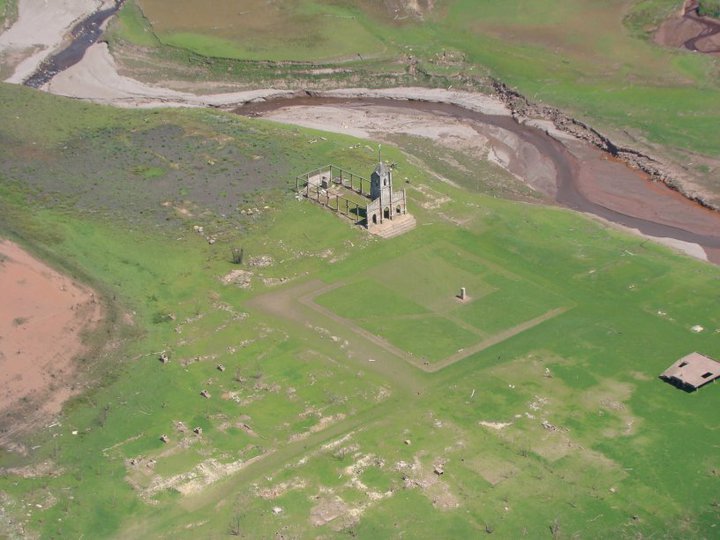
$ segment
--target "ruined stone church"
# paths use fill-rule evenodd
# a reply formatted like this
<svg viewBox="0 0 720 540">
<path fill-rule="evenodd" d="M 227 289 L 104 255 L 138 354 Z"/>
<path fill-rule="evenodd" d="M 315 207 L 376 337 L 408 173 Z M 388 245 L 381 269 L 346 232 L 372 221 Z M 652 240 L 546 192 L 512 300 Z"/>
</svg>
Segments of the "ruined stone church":
<svg viewBox="0 0 720 540">
<path fill-rule="evenodd" d="M 407 214 L 406 191 L 394 191 L 393 186 L 392 168 L 383 161 L 379 162 L 371 176 L 370 183 L 370 196 L 371 202 L 366 206 L 367 226 L 371 230 L 374 226 L 383 224 L 387 220 L 392 220 L 396 218 Z"/>
<path fill-rule="evenodd" d="M 370 180 L 333 165 L 323 167 L 296 177 L 296 188 L 299 194 L 366 228 L 370 233 L 387 238 L 397 236 L 414 228 L 416 223 L 414 217 L 408 213 L 406 189 L 396 191 L 393 187 L 393 167 L 380 160 L 371 175 Z"/>
</svg>

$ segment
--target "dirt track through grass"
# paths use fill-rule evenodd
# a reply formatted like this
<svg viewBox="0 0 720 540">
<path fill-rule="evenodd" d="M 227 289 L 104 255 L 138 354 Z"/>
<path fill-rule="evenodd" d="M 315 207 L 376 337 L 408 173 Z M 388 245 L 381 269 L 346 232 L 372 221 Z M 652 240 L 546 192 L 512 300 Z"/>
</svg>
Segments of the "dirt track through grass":
<svg viewBox="0 0 720 540">
<path fill-rule="evenodd" d="M 562 307 L 553 309 L 539 316 L 496 334 L 471 346 L 465 348 L 443 359 L 432 363 L 424 362 L 384 339 L 364 329 L 352 321 L 342 317 L 315 302 L 316 297 L 345 285 L 343 282 L 325 286 L 320 282 L 311 282 L 293 290 L 287 290 L 283 309 L 276 308 L 272 310 L 276 316 L 288 317 L 288 301 L 294 300 L 312 309 L 324 317 L 334 321 L 364 339 L 389 353 L 394 357 L 412 365 L 421 370 L 428 373 L 435 373 L 457 362 L 513 337 L 546 321 L 565 313 L 570 308 Z M 265 307 L 279 300 L 278 295 L 273 295 L 271 299 L 258 298 L 254 301 Z M 402 379 L 394 379 L 396 384 L 404 380 L 404 374 Z M 477 332 L 475 328 L 469 327 L 472 331 Z"/>
<path fill-rule="evenodd" d="M 348 336 L 348 330 L 360 337 L 353 340 L 350 347 L 353 353 L 352 362 L 361 365 L 363 369 L 375 371 L 388 378 L 395 388 L 410 394 L 421 392 L 429 382 L 424 378 L 405 361 L 408 354 L 328 310 L 314 303 L 311 298 L 338 287 L 335 285 L 326 286 L 322 281 L 310 281 L 303 284 L 256 297 L 250 303 L 250 307 L 257 307 L 274 316 L 304 326 L 317 324 L 322 327 L 333 326 L 333 331 L 341 336 Z"/>
</svg>

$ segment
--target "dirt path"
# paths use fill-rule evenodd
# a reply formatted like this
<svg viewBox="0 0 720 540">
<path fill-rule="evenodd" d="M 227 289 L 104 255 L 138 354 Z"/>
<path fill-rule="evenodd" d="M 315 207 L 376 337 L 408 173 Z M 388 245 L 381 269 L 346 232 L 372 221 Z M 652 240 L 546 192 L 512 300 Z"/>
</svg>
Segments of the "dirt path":
<svg viewBox="0 0 720 540">
<path fill-rule="evenodd" d="M 568 311 L 571 308 L 561 307 L 549 311 L 535 318 L 515 326 L 488 338 L 470 347 L 463 349 L 452 355 L 447 357 L 440 361 L 428 366 L 424 366 L 425 371 L 432 372 L 437 372 L 459 361 L 509 339 L 546 321 L 554 318 Z"/>
<path fill-rule="evenodd" d="M 75 372 L 74 358 L 85 350 L 81 337 L 83 332 L 95 326 L 102 319 L 102 309 L 91 290 L 79 285 L 33 257 L 12 242 L 0 239 L 0 288 L 2 295 L 0 306 L 0 408 L 4 413 L 0 425 L 9 427 L 0 436 L 0 444 L 16 431 L 32 423 L 37 416 L 44 417 L 58 413 L 63 402 L 75 392 Z M 10 416 L 17 410 L 32 411 L 32 415 Z"/>
<path fill-rule="evenodd" d="M 386 342 L 346 321 L 342 318 L 314 303 L 313 298 L 340 285 L 329 285 L 317 280 L 313 280 L 308 282 L 262 295 L 249 301 L 248 307 L 257 308 L 270 315 L 304 326 L 317 327 L 332 331 L 336 335 L 351 338 L 350 331 L 361 337 L 349 340 L 349 353 L 345 361 L 356 364 L 363 369 L 379 373 L 392 384 L 394 389 L 405 394 L 415 394 L 422 391 L 427 386 L 427 380 L 406 361 L 406 353 L 401 350 L 386 346 Z M 312 329 L 308 328 L 308 332 L 315 334 Z"/>
<path fill-rule="evenodd" d="M 384 339 L 360 327 L 353 321 L 344 318 L 315 302 L 315 298 L 344 285 L 342 282 L 328 285 L 316 279 L 293 287 L 259 296 L 249 302 L 249 306 L 256 307 L 271 315 L 300 323 L 321 325 L 326 328 L 331 320 L 340 328 L 350 331 L 360 337 L 362 342 L 354 341 L 351 350 L 365 354 L 354 355 L 364 363 L 364 367 L 378 372 L 389 379 L 396 386 L 413 392 L 423 388 L 426 383 L 417 379 L 411 366 L 427 373 L 434 373 L 470 356 L 502 342 L 557 316 L 568 311 L 569 307 L 562 307 L 551 310 L 542 315 L 501 332 L 436 362 L 425 364 L 419 359 Z M 300 310 L 300 306 L 305 306 L 316 313 L 315 318 Z M 375 361 L 367 363 L 366 357 L 372 357 Z M 477 333 L 477 329 L 473 327 L 471 331 Z M 388 354 L 383 355 L 378 349 Z"/>
</svg>

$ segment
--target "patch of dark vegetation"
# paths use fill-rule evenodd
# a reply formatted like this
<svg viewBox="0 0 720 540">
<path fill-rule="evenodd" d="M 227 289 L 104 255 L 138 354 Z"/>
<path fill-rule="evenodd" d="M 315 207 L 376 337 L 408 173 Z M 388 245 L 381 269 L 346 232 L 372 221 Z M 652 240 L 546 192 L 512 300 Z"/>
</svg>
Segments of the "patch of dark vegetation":
<svg viewBox="0 0 720 540">
<path fill-rule="evenodd" d="M 11 26 L 17 19 L 18 13 L 18 5 L 17 0 L 4 0 L 0 2 L 0 31 Z"/>
<path fill-rule="evenodd" d="M 0 173 L 33 192 L 44 204 L 94 212 L 99 211 L 121 219 L 158 224 L 194 217 L 205 212 L 224 217 L 237 213 L 238 202 L 249 193 L 284 187 L 289 176 L 288 166 L 277 158 L 278 151 L 272 139 L 238 125 L 227 128 L 228 137 L 209 137 L 173 124 L 162 124 L 143 128 L 109 127 L 90 130 L 46 150 L 31 141 L 22 142 L 1 131 Z"/>
<path fill-rule="evenodd" d="M 698 13 L 702 16 L 706 16 L 716 18 L 720 18 L 720 0 L 699 0 Z"/>
<path fill-rule="evenodd" d="M 678 10 L 678 4 L 677 0 L 641 0 L 633 5 L 624 19 L 625 25 L 635 34 L 641 37 L 649 38 L 668 17 L 674 12 Z"/>
<path fill-rule="evenodd" d="M 160 324 L 168 322 L 172 322 L 173 318 L 172 314 L 166 312 L 157 312 L 153 315 L 152 320 L 153 324 Z"/>
</svg>

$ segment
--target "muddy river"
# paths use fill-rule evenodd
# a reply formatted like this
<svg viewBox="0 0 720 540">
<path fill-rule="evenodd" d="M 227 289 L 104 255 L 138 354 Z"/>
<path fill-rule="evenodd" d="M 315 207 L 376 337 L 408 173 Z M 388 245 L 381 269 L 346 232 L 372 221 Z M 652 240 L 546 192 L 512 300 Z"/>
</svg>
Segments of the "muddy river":
<svg viewBox="0 0 720 540">
<path fill-rule="evenodd" d="M 62 71 L 78 63 L 83 57 L 87 49 L 92 45 L 97 42 L 103 31 L 103 24 L 118 11 L 125 0 L 116 0 L 113 6 L 95 12 L 75 25 L 70 32 L 71 40 L 68 46 L 46 59 L 41 65 L 23 84 L 30 87 L 39 88 L 48 82 L 56 75 Z"/>
</svg>

